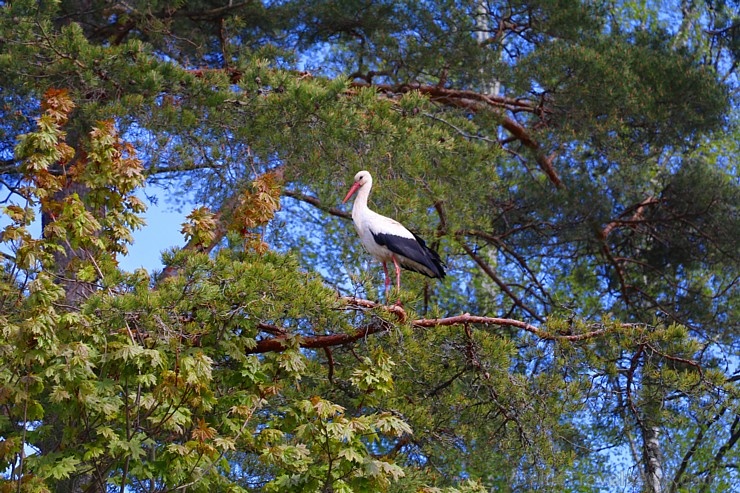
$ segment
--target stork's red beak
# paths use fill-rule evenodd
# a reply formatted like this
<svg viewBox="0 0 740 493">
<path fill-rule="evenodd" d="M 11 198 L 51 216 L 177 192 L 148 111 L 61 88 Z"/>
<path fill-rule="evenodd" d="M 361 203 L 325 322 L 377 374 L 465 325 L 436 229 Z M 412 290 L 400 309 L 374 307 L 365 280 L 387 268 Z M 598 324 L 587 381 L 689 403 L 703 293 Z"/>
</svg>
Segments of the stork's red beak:
<svg viewBox="0 0 740 493">
<path fill-rule="evenodd" d="M 355 182 L 350 189 L 342 202 L 342 203 L 346 203 L 356 191 L 360 188 L 361 184 L 359 182 Z"/>
</svg>

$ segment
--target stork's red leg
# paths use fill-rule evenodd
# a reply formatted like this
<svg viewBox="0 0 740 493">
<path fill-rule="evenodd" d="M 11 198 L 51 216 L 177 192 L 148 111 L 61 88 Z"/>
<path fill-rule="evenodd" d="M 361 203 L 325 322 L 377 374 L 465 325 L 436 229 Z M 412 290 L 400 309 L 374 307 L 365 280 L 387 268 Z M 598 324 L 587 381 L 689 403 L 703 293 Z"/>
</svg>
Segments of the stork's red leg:
<svg viewBox="0 0 740 493">
<path fill-rule="evenodd" d="M 400 292 L 400 279 L 401 269 L 399 264 L 395 255 L 392 255 L 392 259 L 395 267 L 396 273 L 396 285 L 399 292 Z"/>
<path fill-rule="evenodd" d="M 392 255 L 392 259 L 395 267 L 396 273 L 396 284 L 399 297 L 400 297 L 400 282 L 401 269 L 395 255 Z M 397 300 L 397 304 L 401 305 L 400 304 L 400 298 Z"/>
</svg>

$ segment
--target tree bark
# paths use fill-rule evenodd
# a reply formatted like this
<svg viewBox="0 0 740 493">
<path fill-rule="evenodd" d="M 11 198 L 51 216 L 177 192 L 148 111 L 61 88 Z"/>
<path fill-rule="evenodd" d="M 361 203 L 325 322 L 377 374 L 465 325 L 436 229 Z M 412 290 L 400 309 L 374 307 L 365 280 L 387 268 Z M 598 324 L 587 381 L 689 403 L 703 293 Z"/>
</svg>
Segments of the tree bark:
<svg viewBox="0 0 740 493">
<path fill-rule="evenodd" d="M 649 424 L 642 429 L 643 439 L 644 470 L 645 484 L 646 491 L 650 493 L 663 493 L 663 458 L 660 440 L 660 429 L 655 425 Z"/>
</svg>

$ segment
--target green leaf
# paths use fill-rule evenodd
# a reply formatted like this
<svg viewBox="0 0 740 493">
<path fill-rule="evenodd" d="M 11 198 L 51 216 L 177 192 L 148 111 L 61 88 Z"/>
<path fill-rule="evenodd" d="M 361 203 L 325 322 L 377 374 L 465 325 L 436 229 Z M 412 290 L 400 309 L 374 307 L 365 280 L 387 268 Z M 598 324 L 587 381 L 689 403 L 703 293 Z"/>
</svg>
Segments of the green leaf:
<svg viewBox="0 0 740 493">
<path fill-rule="evenodd" d="M 337 456 L 346 460 L 356 463 L 361 464 L 364 460 L 365 456 L 358 451 L 352 447 L 342 448 L 338 453 Z"/>
</svg>

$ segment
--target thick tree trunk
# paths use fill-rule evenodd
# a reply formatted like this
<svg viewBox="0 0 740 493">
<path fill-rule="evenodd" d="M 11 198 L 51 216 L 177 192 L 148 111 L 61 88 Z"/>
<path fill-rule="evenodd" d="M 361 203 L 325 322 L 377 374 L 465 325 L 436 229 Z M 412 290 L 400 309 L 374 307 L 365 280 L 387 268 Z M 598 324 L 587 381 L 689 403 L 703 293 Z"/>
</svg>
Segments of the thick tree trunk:
<svg viewBox="0 0 740 493">
<path fill-rule="evenodd" d="M 63 252 L 54 252 L 56 270 L 54 273 L 59 284 L 63 286 L 65 293 L 65 302 L 68 307 L 78 307 L 83 301 L 89 297 L 94 288 L 88 283 L 79 281 L 76 277 L 74 266 L 76 257 L 83 258 L 87 254 L 82 250 L 73 250 L 68 244 L 62 243 Z M 76 183 L 71 184 L 55 194 L 54 200 L 60 203 L 67 197 L 75 193 L 83 197 L 87 190 L 84 186 Z M 42 210 L 42 229 L 55 220 L 49 211 Z"/>
<path fill-rule="evenodd" d="M 65 294 L 64 302 L 68 310 L 77 310 L 96 288 L 89 283 L 80 281 L 77 277 L 76 259 L 85 257 L 87 253 L 81 249 L 73 249 L 68 242 L 60 240 L 59 243 L 63 251 L 54 252 L 54 274 L 57 283 L 63 287 Z M 105 493 L 105 484 L 101 483 L 100 475 L 89 472 L 55 482 L 52 490 L 56 493 Z M 63 440 L 64 430 L 64 423 L 50 417 L 45 423 L 50 431 L 47 439 L 38 444 L 43 456 L 57 451 Z M 68 196 L 75 194 L 82 198 L 90 190 L 81 184 L 71 181 L 65 187 L 54 194 L 52 204 L 62 204 Z M 53 205 L 51 211 L 41 207 L 42 234 L 46 237 L 45 231 L 47 226 L 55 221 L 55 212 Z M 69 132 L 68 141 L 78 145 L 79 140 L 72 140 L 77 134 L 73 131 Z M 75 159 L 80 158 L 78 153 Z"/>
</svg>

